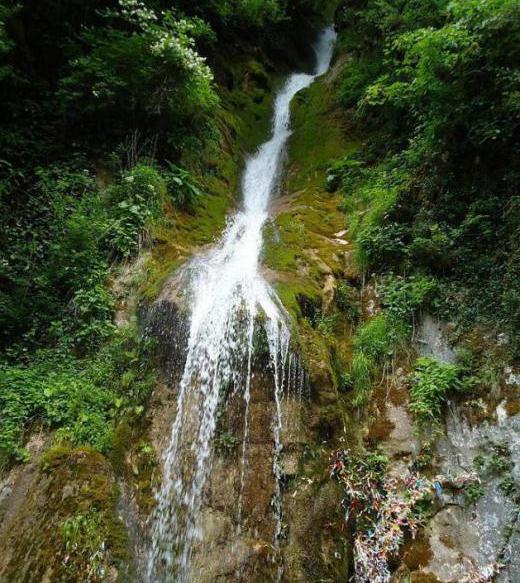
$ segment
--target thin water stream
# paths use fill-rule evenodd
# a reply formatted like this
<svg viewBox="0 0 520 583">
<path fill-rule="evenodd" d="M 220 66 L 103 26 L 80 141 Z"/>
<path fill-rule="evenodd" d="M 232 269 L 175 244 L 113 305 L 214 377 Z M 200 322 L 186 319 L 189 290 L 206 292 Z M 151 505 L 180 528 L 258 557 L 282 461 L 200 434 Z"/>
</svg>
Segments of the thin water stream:
<svg viewBox="0 0 520 583">
<path fill-rule="evenodd" d="M 275 99 L 271 137 L 247 160 L 243 180 L 243 209 L 232 217 L 219 243 L 208 253 L 193 260 L 189 266 L 191 301 L 191 318 L 186 361 L 177 397 L 177 410 L 168 445 L 164 453 L 162 485 L 156 494 L 157 504 L 151 519 L 151 544 L 146 558 L 145 579 L 150 583 L 195 581 L 197 577 L 190 573 L 190 562 L 194 540 L 199 536 L 197 521 L 202 504 L 205 486 L 211 471 L 212 445 L 217 423 L 217 412 L 226 387 L 243 394 L 245 412 L 240 493 L 237 511 L 239 530 L 241 525 L 244 470 L 247 454 L 247 439 L 253 338 L 259 315 L 263 316 L 263 324 L 268 341 L 271 365 L 274 377 L 275 416 L 272 426 L 274 449 L 273 454 L 275 539 L 272 546 L 279 548 L 282 523 L 281 477 L 282 427 L 281 399 L 285 384 L 291 385 L 291 366 L 287 367 L 290 337 L 283 310 L 273 290 L 260 274 L 259 263 L 262 247 L 262 229 L 267 218 L 268 203 L 278 184 L 284 150 L 290 135 L 290 104 L 295 94 L 312 83 L 315 78 L 327 71 L 331 59 L 335 34 L 331 27 L 321 33 L 315 46 L 316 65 L 314 74 L 294 73 L 289 77 Z M 279 566 L 278 579 L 283 576 Z"/>
</svg>

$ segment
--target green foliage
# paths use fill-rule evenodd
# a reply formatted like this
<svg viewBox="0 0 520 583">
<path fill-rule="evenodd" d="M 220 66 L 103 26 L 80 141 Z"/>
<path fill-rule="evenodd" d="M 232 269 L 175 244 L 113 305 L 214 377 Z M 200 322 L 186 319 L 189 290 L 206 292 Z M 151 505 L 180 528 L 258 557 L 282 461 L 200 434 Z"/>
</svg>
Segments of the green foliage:
<svg viewBox="0 0 520 583">
<path fill-rule="evenodd" d="M 403 348 L 409 335 L 408 326 L 402 321 L 386 314 L 382 314 L 367 321 L 356 333 L 353 344 L 354 348 L 351 369 L 351 377 L 354 388 L 353 403 L 357 408 L 363 405 L 368 401 L 377 371 L 402 348 Z"/>
<path fill-rule="evenodd" d="M 501 444 L 495 445 L 492 451 L 482 454 L 477 455 L 474 459 L 473 463 L 479 474 L 485 477 L 490 478 L 501 477 L 498 487 L 505 496 L 511 497 L 513 500 L 517 500 L 520 489 L 517 481 L 512 473 L 512 470 L 514 465 L 511 459 L 509 451 L 506 445 Z"/>
<path fill-rule="evenodd" d="M 166 199 L 167 181 L 155 167 L 141 163 L 122 173 L 110 187 L 104 190 L 98 189 L 89 171 L 83 167 L 83 160 L 78 160 L 69 164 L 40 167 L 35 170 L 35 179 L 24 201 L 11 200 L 0 220 L 5 233 L 0 274 L 3 284 L 0 294 L 0 321 L 3 325 L 3 341 L 52 342 L 86 351 L 94 349 L 113 334 L 112 319 L 115 301 L 106 286 L 111 261 L 133 258 L 150 238 L 152 224 L 158 222 Z"/>
<path fill-rule="evenodd" d="M 2 2 L 0 5 L 0 57 L 9 52 L 13 49 L 14 43 L 6 31 L 6 23 L 20 7 L 16 5 L 7 5 Z M 0 82 L 13 74 L 12 68 L 6 64 L 2 64 L 0 67 Z"/>
<path fill-rule="evenodd" d="M 348 372 L 343 372 L 340 374 L 339 383 L 339 390 L 342 392 L 347 392 L 352 389 L 353 385 L 352 374 Z"/>
<path fill-rule="evenodd" d="M 505 495 L 514 498 L 518 497 L 519 486 L 512 473 L 508 472 L 503 479 L 499 482 L 499 488 L 503 493 Z"/>
<path fill-rule="evenodd" d="M 361 352 L 355 352 L 352 358 L 351 369 L 351 373 L 350 375 L 352 384 L 355 390 L 353 398 L 353 402 L 354 406 L 359 407 L 363 406 L 368 401 L 373 383 L 373 376 L 374 364 L 371 358 Z"/>
<path fill-rule="evenodd" d="M 182 209 L 191 209 L 196 199 L 202 195 L 200 188 L 190 172 L 169 162 L 168 171 L 165 176 L 167 190 L 173 201 L 175 206 Z"/>
<path fill-rule="evenodd" d="M 454 232 L 447 226 L 426 220 L 423 222 L 418 220 L 412 231 L 412 239 L 408 247 L 408 251 L 411 262 L 418 267 L 424 266 L 432 268 L 437 271 L 439 267 L 446 267 L 450 265 L 450 260 L 455 242 Z"/>
<path fill-rule="evenodd" d="M 337 295 L 336 302 L 339 309 L 347 315 L 350 321 L 354 324 L 358 322 L 361 316 L 361 308 L 360 295 L 357 289 L 350 285 L 345 280 L 341 280 L 338 284 L 337 289 Z"/>
<path fill-rule="evenodd" d="M 332 341 L 334 338 L 334 330 L 337 320 L 337 314 L 326 314 L 318 310 L 313 320 L 313 324 L 316 329 L 326 338 Z"/>
<path fill-rule="evenodd" d="M 426 358 L 419 358 L 416 363 L 414 372 L 412 376 L 412 383 L 410 391 L 410 410 L 416 415 L 418 422 L 422 424 L 428 421 L 439 422 L 443 406 L 450 394 L 462 389 L 459 369 L 454 365 L 443 363 L 434 359 Z"/>
<path fill-rule="evenodd" d="M 106 276 L 106 262 L 100 253 L 100 241 L 108 226 L 108 216 L 90 173 L 80 166 L 81 160 L 70 164 L 36 168 L 34 179 L 23 198 L 6 198 L 1 222 L 4 240 L 0 273 L 3 283 L 0 298 L 0 319 L 4 335 L 2 342 L 17 340 L 22 335 L 28 340 L 37 337 L 47 339 L 55 321 L 61 325 L 62 316 L 70 310 L 70 322 L 75 317 L 73 304 L 69 303 L 77 293 L 76 307 L 81 323 L 85 324 L 90 314 L 99 313 L 102 292 L 99 288 Z M 91 290 L 97 290 L 97 301 L 84 295 Z"/>
<path fill-rule="evenodd" d="M 136 120 L 141 125 L 156 124 L 159 115 L 163 123 L 171 124 L 173 130 L 193 121 L 211 110 L 217 104 L 217 97 L 212 85 L 213 79 L 212 72 L 195 48 L 195 38 L 210 36 L 210 29 L 199 19 L 178 18 L 172 11 L 157 12 L 143 2 L 129 3 L 124 1 L 120 3 L 120 10 L 108 13 L 107 18 L 110 23 L 107 27 L 87 30 L 82 34 L 82 41 L 88 49 L 70 62 L 70 72 L 60 80 L 58 98 L 60 106 L 70 118 L 103 119 L 114 118 L 122 121 L 125 117 Z M 126 22 L 115 29 L 114 24 L 121 20 Z"/>
<path fill-rule="evenodd" d="M 357 154 L 351 154 L 333 162 L 327 170 L 327 188 L 331 193 L 341 187 L 348 195 L 352 189 L 352 187 L 358 183 L 361 177 L 365 174 L 363 161 L 358 159 Z"/>
<path fill-rule="evenodd" d="M 369 225 L 363 228 L 357 237 L 357 253 L 356 258 L 359 265 L 364 268 L 374 267 L 378 268 L 384 265 L 400 264 L 404 256 L 405 250 L 404 236 L 405 232 L 405 228 L 397 223 L 390 223 L 386 225 Z"/>
<path fill-rule="evenodd" d="M 356 106 L 363 97 L 367 86 L 376 79 L 380 69 L 380 62 L 366 56 L 361 56 L 357 59 L 353 59 L 347 63 L 343 70 L 338 90 L 338 94 L 341 104 L 345 107 L 350 108 Z"/>
<path fill-rule="evenodd" d="M 235 449 L 238 443 L 238 439 L 231 433 L 226 431 L 222 431 L 216 436 L 215 441 L 215 445 L 218 450 L 229 453 Z"/>
<path fill-rule="evenodd" d="M 115 209 L 114 218 L 111 223 L 108 235 L 108 243 L 111 250 L 117 257 L 129 258 L 135 255 L 146 236 L 152 221 L 157 219 L 165 196 L 165 184 L 159 173 L 155 168 L 145 165 L 137 165 L 131 170 L 123 174 L 120 182 L 110 189 L 107 194 L 109 205 Z"/>
<path fill-rule="evenodd" d="M 481 454 L 475 457 L 474 462 L 475 467 L 483 474 L 489 476 L 500 475 L 512 469 L 512 463 L 510 459 L 509 452 L 506 446 L 496 446 L 493 452 L 485 454 Z"/>
<path fill-rule="evenodd" d="M 369 471 L 384 474 L 389 465 L 389 461 L 388 457 L 384 454 L 383 454 L 376 451 L 367 453 L 364 459 L 366 466 Z"/>
<path fill-rule="evenodd" d="M 57 430 L 55 439 L 75 445 L 88 445 L 100 451 L 107 451 L 111 445 L 114 423 L 124 415 L 138 415 L 142 410 L 141 405 L 150 392 L 152 380 L 151 372 L 142 358 L 142 348 L 138 345 L 134 331 L 121 329 L 113 339 L 90 359 L 76 359 L 63 352 L 44 351 L 29 365 L 0 365 L 0 409 L 2 413 L 2 423 L 0 429 L 0 456 L 4 461 L 12 458 L 23 460 L 28 456 L 23 446 L 25 428 L 29 429 L 31 423 L 39 421 Z"/>
<path fill-rule="evenodd" d="M 404 346 L 408 336 L 408 328 L 403 322 L 386 314 L 381 314 L 369 320 L 358 330 L 354 339 L 354 348 L 356 352 L 360 352 L 364 354 L 376 363 L 382 363 L 386 357 L 391 357 L 399 348 Z"/>
<path fill-rule="evenodd" d="M 344 181 L 345 208 L 357 248 L 357 261 L 363 269 L 435 275 L 439 280 L 440 298 L 446 305 L 445 317 L 456 318 L 466 327 L 479 320 L 491 321 L 509 332 L 513 354 L 520 346 L 517 333 L 520 311 L 517 290 L 519 249 L 517 195 L 519 178 L 512 152 L 518 151 L 519 87 L 520 8 L 516 0 L 451 0 L 429 0 L 421 3 L 414 0 L 343 0 L 337 12 L 341 47 L 352 57 L 343 69 L 338 86 L 338 97 L 345 107 L 353 108 L 358 126 L 369 138 L 364 152 L 356 157 L 356 167 L 341 174 L 342 160 L 332 167 L 331 178 L 334 189 Z M 386 199 L 382 213 L 376 208 Z"/>
<path fill-rule="evenodd" d="M 476 483 L 471 483 L 465 486 L 463 491 L 466 504 L 470 505 L 474 505 L 484 494 L 484 490 L 479 482 L 474 482 Z"/>
<path fill-rule="evenodd" d="M 199 0 L 195 2 L 182 2 L 184 10 L 190 9 L 207 19 L 222 35 L 236 34 L 243 30 L 258 30 L 275 24 L 281 21 L 286 17 L 285 10 L 285 3 L 278 0 Z"/>
<path fill-rule="evenodd" d="M 87 582 L 101 580 L 104 574 L 103 560 L 105 552 L 105 534 L 100 514 L 93 512 L 87 515 L 77 514 L 63 521 L 60 527 L 60 531 L 64 548 L 65 564 L 75 571 L 75 576 Z"/>
<path fill-rule="evenodd" d="M 383 305 L 388 313 L 395 317 L 409 321 L 417 311 L 431 303 L 433 297 L 437 289 L 438 282 L 430 276 L 416 275 L 408 278 L 398 277 L 389 277 L 384 282 L 382 295 Z"/>
</svg>

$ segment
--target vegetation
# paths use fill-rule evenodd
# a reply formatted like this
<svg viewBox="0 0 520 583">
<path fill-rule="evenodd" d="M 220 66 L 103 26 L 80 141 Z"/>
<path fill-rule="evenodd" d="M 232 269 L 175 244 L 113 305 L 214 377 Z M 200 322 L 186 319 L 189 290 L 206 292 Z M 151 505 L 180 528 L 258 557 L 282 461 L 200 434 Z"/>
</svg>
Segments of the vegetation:
<svg viewBox="0 0 520 583">
<path fill-rule="evenodd" d="M 398 351 L 404 348 L 408 335 L 407 325 L 402 321 L 386 314 L 382 314 L 369 320 L 359 328 L 354 338 L 354 351 L 352 359 L 351 373 L 350 377 L 354 388 L 353 404 L 358 407 L 366 404 L 369 398 L 371 389 L 382 366 L 395 357 Z"/>
<path fill-rule="evenodd" d="M 79 574 L 81 573 L 85 581 L 94 581 L 103 579 L 104 571 L 102 559 L 104 554 L 104 539 L 103 534 L 100 530 L 101 525 L 99 516 L 96 514 L 86 515 L 78 514 L 63 521 L 61 525 L 61 534 L 63 539 L 64 549 L 64 560 L 65 564 L 72 563 Z"/>
<path fill-rule="evenodd" d="M 507 330 L 512 351 L 518 353 L 520 305 L 518 300 L 519 258 L 518 170 L 512 153 L 518 148 L 518 111 L 519 5 L 514 0 L 430 1 L 342 0 L 338 13 L 341 48 L 352 57 L 343 69 L 338 85 L 338 98 L 370 136 L 363 150 L 333 163 L 329 171 L 329 189 L 342 189 L 351 232 L 357 242 L 357 259 L 361 269 L 417 277 L 436 282 L 438 311 L 468 326 L 479 320 Z"/>
<path fill-rule="evenodd" d="M 374 390 L 395 369 L 407 366 L 406 352 L 422 310 L 457 321 L 465 332 L 479 322 L 493 327 L 503 341 L 495 352 L 485 346 L 462 350 L 456 365 L 419 357 L 409 378 L 409 407 L 420 425 L 439 425 L 447 399 L 476 385 L 499 390 L 506 363 L 520 356 L 520 202 L 515 154 L 518 149 L 520 10 L 516 0 L 180 0 L 0 1 L 0 409 L 0 468 L 29 460 L 29 434 L 42 427 L 53 445 L 45 451 L 27 497 L 38 507 L 33 522 L 15 519 L 17 550 L 8 561 L 11 572 L 29 557 L 35 531 L 43 549 L 33 576 L 101 581 L 115 565 L 124 579 L 126 541 L 118 515 L 116 480 L 126 477 L 143 515 L 153 507 L 159 460 L 144 431 L 146 406 L 156 379 L 151 345 L 138 333 L 136 306 L 156 297 L 172 270 L 223 226 L 237 186 L 241 160 L 267 132 L 272 90 L 279 75 L 297 62 L 308 65 L 308 30 L 336 7 L 340 54 L 332 74 L 295 98 L 285 197 L 265 230 L 265 262 L 298 333 L 294 337 L 314 390 L 309 405 L 308 432 L 320 436 L 320 444 L 304 444 L 316 466 L 323 461 L 324 443 L 344 439 L 361 442 L 360 423 L 342 417 L 344 403 L 366 409 Z M 402 485 L 385 476 L 390 460 L 378 452 L 353 455 L 342 449 L 331 472 L 349 493 L 359 541 L 367 553 L 390 532 L 399 539 L 381 554 L 395 559 L 406 529 L 413 534 L 429 511 L 431 484 L 415 472 Z M 481 476 L 495 477 L 503 494 L 519 499 L 510 457 L 501 450 L 474 459 Z M 213 443 L 223 456 L 234 457 L 240 436 L 219 426 Z M 379 517 L 394 521 L 391 505 L 399 493 L 404 513 L 400 528 L 387 531 Z M 433 445 L 423 446 L 414 469 L 432 469 Z M 363 440 L 370 445 L 394 425 L 388 418 Z M 484 489 L 476 482 L 463 489 L 468 504 L 476 503 Z M 256 359 L 267 353 L 266 337 L 254 335 Z M 406 390 L 391 386 L 385 396 L 397 402 Z M 314 480 L 313 493 L 324 480 Z"/>
<path fill-rule="evenodd" d="M 28 458 L 23 444 L 35 423 L 56 430 L 55 439 L 75 446 L 88 445 L 104 453 L 112 448 L 116 425 L 141 414 L 152 384 L 153 373 L 134 325 L 121 330 L 113 322 L 119 299 L 113 286 L 120 272 L 160 238 L 171 237 L 173 223 L 179 226 L 177 236 L 196 244 L 208 242 L 224 217 L 234 184 L 228 161 L 219 151 L 244 131 L 235 113 L 243 112 L 248 134 L 242 144 L 252 148 L 252 138 L 270 107 L 265 63 L 277 58 L 281 69 L 290 64 L 279 48 L 289 48 L 290 60 L 304 59 L 294 25 L 297 21 L 303 29 L 322 14 L 325 7 L 312 0 L 234 0 L 161 3 L 150 0 L 129 0 L 63 3 L 47 0 L 40 2 L 0 2 L 0 74 L 1 92 L 0 173 L 0 407 L 3 415 L 0 430 L 0 463 Z M 151 296 L 177 261 L 164 248 L 162 261 L 150 260 L 148 292 Z M 238 76 L 245 76 L 252 95 L 232 90 Z M 196 235 L 187 237 L 183 228 L 198 221 Z M 225 198 L 207 195 L 224 188 Z"/>
<path fill-rule="evenodd" d="M 451 393 L 462 389 L 460 372 L 456 366 L 427 358 L 418 358 L 412 378 L 412 384 L 410 392 L 410 408 L 415 414 L 420 424 L 429 421 L 439 422 L 443 405 Z"/>
<path fill-rule="evenodd" d="M 484 494 L 484 490 L 480 483 L 477 482 L 468 484 L 464 487 L 463 492 L 465 500 L 468 505 L 472 505 L 476 503 Z"/>
<path fill-rule="evenodd" d="M 2 411 L 2 424 L 0 428 L 0 459 L 16 458 L 22 461 L 28 457 L 23 445 L 25 430 L 29 429 L 36 419 L 50 427 L 58 428 L 56 439 L 74 445 L 88 445 L 105 453 L 111 446 L 115 422 L 124 418 L 139 416 L 144 410 L 143 405 L 152 388 L 153 378 L 151 367 L 145 356 L 145 347 L 137 342 L 135 331 L 131 329 L 119 329 L 107 343 L 89 358 L 76 358 L 64 350 L 50 350 L 38 352 L 36 357 L 22 364 L 4 364 L 0 366 L 0 407 Z"/>
</svg>

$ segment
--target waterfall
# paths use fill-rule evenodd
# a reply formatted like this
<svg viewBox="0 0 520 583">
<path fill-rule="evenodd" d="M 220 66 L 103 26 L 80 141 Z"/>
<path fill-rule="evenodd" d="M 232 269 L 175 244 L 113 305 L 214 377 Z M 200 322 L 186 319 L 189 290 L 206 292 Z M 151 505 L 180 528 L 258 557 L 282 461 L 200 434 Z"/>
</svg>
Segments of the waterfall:
<svg viewBox="0 0 520 583">
<path fill-rule="evenodd" d="M 262 229 L 267 217 L 268 203 L 278 184 L 284 149 L 290 134 L 290 103 L 295 94 L 328 69 L 336 33 L 329 27 L 320 36 L 315 48 L 317 63 L 313 74 L 296 73 L 291 75 L 275 98 L 271 137 L 247 160 L 242 183 L 243 209 L 231 218 L 219 244 L 206 254 L 193 260 L 188 267 L 191 298 L 191 317 L 186 361 L 178 392 L 176 416 L 167 448 L 164 453 L 162 485 L 156 495 L 157 503 L 151 518 L 151 544 L 146 560 L 146 580 L 152 583 L 190 580 L 189 568 L 193 542 L 197 536 L 197 518 L 202 504 L 204 489 L 211 469 L 212 447 L 217 421 L 217 412 L 227 387 L 232 386 L 234 391 L 242 391 L 245 403 L 245 415 L 241 477 L 243 482 L 246 460 L 251 368 L 254 329 L 260 314 L 267 335 L 275 389 L 275 416 L 272 427 L 274 444 L 273 471 L 275 481 L 274 518 L 276 522 L 274 546 L 278 550 L 282 524 L 281 479 L 280 455 L 282 450 L 281 435 L 282 430 L 281 397 L 285 385 L 291 382 L 291 366 L 287 367 L 290 337 L 283 309 L 275 293 L 260 274 L 259 263 L 262 246 Z M 237 515 L 241 521 L 241 506 Z M 282 577 L 280 566 L 278 578 Z"/>
</svg>

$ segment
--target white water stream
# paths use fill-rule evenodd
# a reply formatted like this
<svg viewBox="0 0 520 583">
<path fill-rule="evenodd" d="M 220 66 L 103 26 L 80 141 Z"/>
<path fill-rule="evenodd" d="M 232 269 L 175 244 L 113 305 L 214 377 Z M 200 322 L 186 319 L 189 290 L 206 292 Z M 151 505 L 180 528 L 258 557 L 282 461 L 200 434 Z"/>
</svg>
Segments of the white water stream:
<svg viewBox="0 0 520 583">
<path fill-rule="evenodd" d="M 275 388 L 275 417 L 272 428 L 274 445 L 273 470 L 275 480 L 274 517 L 276 522 L 274 546 L 278 549 L 282 522 L 280 457 L 282 449 L 281 438 L 282 425 L 281 404 L 290 339 L 282 307 L 273 290 L 260 274 L 259 263 L 262 247 L 262 229 L 267 217 L 268 203 L 278 184 L 284 149 L 290 134 L 290 103 L 295 94 L 312 83 L 316 77 L 326 72 L 330 63 L 335 35 L 333 28 L 328 28 L 320 36 L 315 48 L 317 62 L 314 74 L 293 73 L 276 96 L 271 137 L 247 161 L 243 179 L 243 209 L 232 217 L 219 244 L 207 254 L 194 260 L 189 267 L 192 310 L 186 362 L 179 388 L 176 417 L 164 456 L 164 474 L 151 524 L 151 544 L 146 561 L 145 579 L 150 583 L 183 582 L 197 579 L 189 574 L 193 542 L 198 537 L 197 520 L 202 503 L 205 486 L 211 469 L 212 447 L 217 421 L 217 411 L 227 389 L 232 386 L 233 392 L 242 391 L 245 404 L 245 418 L 242 450 L 241 489 L 238 504 L 238 528 L 240 528 L 243 484 L 246 459 L 253 338 L 257 316 L 262 315 L 268 341 Z M 289 365 L 287 376 L 290 386 L 292 370 Z"/>
</svg>

